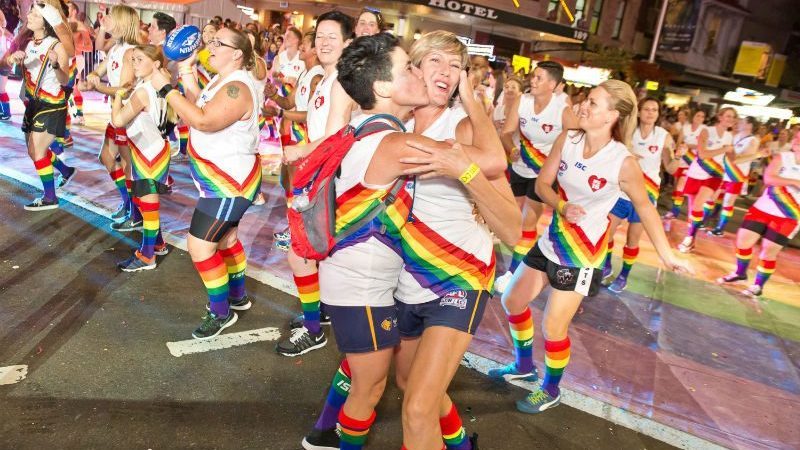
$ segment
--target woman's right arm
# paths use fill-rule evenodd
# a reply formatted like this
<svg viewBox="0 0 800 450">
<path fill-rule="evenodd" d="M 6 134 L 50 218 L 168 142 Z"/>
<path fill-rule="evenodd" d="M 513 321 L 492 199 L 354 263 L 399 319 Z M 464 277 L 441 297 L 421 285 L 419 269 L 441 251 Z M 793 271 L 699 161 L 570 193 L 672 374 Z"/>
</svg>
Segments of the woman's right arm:
<svg viewBox="0 0 800 450">
<path fill-rule="evenodd" d="M 148 97 L 144 89 L 138 89 L 131 95 L 130 100 L 127 104 L 123 106 L 122 102 L 124 94 L 124 89 L 120 89 L 114 96 L 111 115 L 112 121 L 112 125 L 117 128 L 125 127 L 130 124 L 137 115 L 148 105 L 149 101 Z"/>
<path fill-rule="evenodd" d="M 763 178 L 766 185 L 782 187 L 787 186 L 792 186 L 800 188 L 800 180 L 791 179 L 779 176 L 783 162 L 780 154 L 772 158 L 772 160 L 765 171 Z"/>
</svg>

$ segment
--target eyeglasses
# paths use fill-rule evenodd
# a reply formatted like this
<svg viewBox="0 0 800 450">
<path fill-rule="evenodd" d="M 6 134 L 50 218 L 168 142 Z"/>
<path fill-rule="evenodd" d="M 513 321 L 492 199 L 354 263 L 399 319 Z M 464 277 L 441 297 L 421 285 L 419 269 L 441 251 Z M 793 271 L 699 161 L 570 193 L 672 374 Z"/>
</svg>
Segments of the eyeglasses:
<svg viewBox="0 0 800 450">
<path fill-rule="evenodd" d="M 213 38 L 209 40 L 209 45 L 213 47 L 217 48 L 221 46 L 228 47 L 234 49 L 238 49 L 238 48 L 232 45 L 223 42 L 217 38 Z"/>
</svg>

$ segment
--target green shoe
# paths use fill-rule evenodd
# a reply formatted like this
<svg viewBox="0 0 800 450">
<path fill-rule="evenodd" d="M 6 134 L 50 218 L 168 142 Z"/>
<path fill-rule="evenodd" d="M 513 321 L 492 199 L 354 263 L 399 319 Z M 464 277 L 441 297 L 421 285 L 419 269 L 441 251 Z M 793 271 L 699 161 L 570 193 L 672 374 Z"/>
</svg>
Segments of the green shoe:
<svg viewBox="0 0 800 450">
<path fill-rule="evenodd" d="M 540 388 L 539 389 L 531 393 L 523 399 L 517 401 L 516 404 L 517 409 L 521 412 L 531 414 L 537 414 L 560 404 L 560 392 L 557 397 L 553 397 L 548 393 Z"/>
</svg>

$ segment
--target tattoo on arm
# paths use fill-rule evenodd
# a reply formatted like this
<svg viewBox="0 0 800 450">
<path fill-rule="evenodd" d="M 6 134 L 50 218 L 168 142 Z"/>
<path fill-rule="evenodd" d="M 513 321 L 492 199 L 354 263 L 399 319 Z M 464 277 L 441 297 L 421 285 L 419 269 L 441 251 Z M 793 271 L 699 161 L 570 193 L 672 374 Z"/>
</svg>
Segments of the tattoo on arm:
<svg viewBox="0 0 800 450">
<path fill-rule="evenodd" d="M 228 86 L 226 92 L 229 98 L 235 99 L 238 98 L 239 94 L 239 87 L 231 85 L 232 86 Z"/>
</svg>

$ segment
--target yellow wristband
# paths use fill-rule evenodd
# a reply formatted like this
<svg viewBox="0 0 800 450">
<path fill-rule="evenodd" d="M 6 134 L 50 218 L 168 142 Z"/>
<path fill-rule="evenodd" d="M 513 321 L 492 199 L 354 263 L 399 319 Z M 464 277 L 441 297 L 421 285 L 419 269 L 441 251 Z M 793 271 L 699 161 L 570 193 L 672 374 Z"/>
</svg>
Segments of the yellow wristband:
<svg viewBox="0 0 800 450">
<path fill-rule="evenodd" d="M 563 200 L 559 200 L 557 206 L 557 211 L 558 213 L 563 215 L 564 213 L 564 209 L 567 203 Z"/>
<path fill-rule="evenodd" d="M 465 171 L 459 176 L 459 180 L 465 185 L 471 182 L 477 175 L 480 171 L 480 168 L 475 163 L 471 163 Z"/>
<path fill-rule="evenodd" d="M 117 97 L 124 98 L 127 91 L 126 89 L 119 89 L 115 92 L 115 96 Z"/>
<path fill-rule="evenodd" d="M 171 89 L 164 98 L 165 98 L 166 101 L 168 99 L 170 94 L 175 93 L 179 93 L 178 89 Z"/>
</svg>

